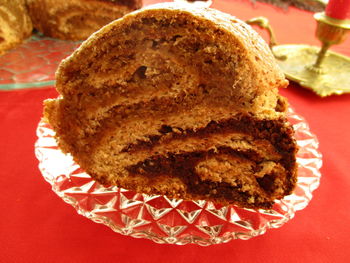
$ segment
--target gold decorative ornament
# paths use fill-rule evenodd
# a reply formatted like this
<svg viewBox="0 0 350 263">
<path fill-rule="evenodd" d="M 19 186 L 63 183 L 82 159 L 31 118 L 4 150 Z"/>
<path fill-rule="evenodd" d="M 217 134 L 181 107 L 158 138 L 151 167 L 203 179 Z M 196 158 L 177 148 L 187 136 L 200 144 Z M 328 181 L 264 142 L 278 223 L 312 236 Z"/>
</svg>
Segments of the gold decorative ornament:
<svg viewBox="0 0 350 263">
<path fill-rule="evenodd" d="M 310 89 L 320 96 L 323 97 L 335 94 L 339 95 L 345 93 L 350 93 L 350 57 L 345 56 L 329 50 L 331 45 L 342 43 L 346 39 L 346 34 L 350 29 L 350 20 L 340 20 L 328 17 L 323 12 L 314 14 L 317 23 L 316 36 L 322 43 L 322 48 L 306 45 L 277 45 L 276 38 L 272 29 L 267 19 L 263 17 L 254 18 L 245 22 L 251 25 L 256 25 L 266 30 L 270 37 L 270 47 L 279 65 L 289 80 L 299 83 L 303 87 Z"/>
</svg>

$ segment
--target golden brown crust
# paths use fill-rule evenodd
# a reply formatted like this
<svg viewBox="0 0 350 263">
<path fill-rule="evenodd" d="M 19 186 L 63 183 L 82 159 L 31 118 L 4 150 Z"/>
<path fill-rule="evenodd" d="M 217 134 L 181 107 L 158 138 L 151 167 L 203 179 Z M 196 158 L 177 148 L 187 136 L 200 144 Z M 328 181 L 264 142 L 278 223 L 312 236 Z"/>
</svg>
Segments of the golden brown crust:
<svg viewBox="0 0 350 263">
<path fill-rule="evenodd" d="M 143 18 L 153 18 L 166 21 L 181 19 L 189 19 L 194 27 L 205 28 L 221 46 L 229 53 L 241 53 L 242 60 L 239 71 L 240 76 L 237 77 L 238 85 L 244 86 L 246 90 L 244 94 L 252 92 L 251 97 L 255 101 L 251 102 L 256 106 L 253 111 L 259 110 L 263 113 L 269 114 L 268 110 L 275 107 L 277 102 L 276 97 L 279 88 L 283 88 L 287 86 L 288 82 L 275 62 L 274 58 L 267 45 L 255 31 L 248 25 L 238 19 L 214 9 L 202 8 L 195 8 L 191 6 L 172 3 L 165 3 L 144 8 L 140 11 L 137 11 L 127 15 L 121 20 L 115 21 L 92 36 L 70 57 L 62 62 L 57 73 L 57 88 L 63 95 L 65 89 L 69 89 L 69 85 L 66 85 L 65 81 L 74 64 L 79 67 L 79 61 L 89 59 L 95 54 L 94 47 L 99 47 L 102 49 L 110 49 L 108 43 L 104 43 L 105 39 L 110 39 L 114 38 L 123 39 L 123 29 L 131 26 L 136 23 L 142 23 Z M 244 100 L 250 100 L 246 96 Z M 208 52 L 211 52 L 210 47 Z"/>
<path fill-rule="evenodd" d="M 6 51 L 14 47 L 19 44 L 25 39 L 31 35 L 32 29 L 32 24 L 27 12 L 25 5 L 24 0 L 1 0 L 0 3 L 0 55 Z"/>
<path fill-rule="evenodd" d="M 113 184 L 140 192 L 189 199 L 206 199 L 226 204 L 231 203 L 246 207 L 259 208 L 271 207 L 274 199 L 279 199 L 292 192 L 296 179 L 295 142 L 291 126 L 287 123 L 285 114 L 286 102 L 278 96 L 278 88 L 287 83 L 277 66 L 267 46 L 252 29 L 239 20 L 218 11 L 177 5 L 173 3 L 152 6 L 132 13 L 110 24 L 94 34 L 71 56 L 62 62 L 57 73 L 56 86 L 62 97 L 58 99 L 45 102 L 45 117 L 55 130 L 60 147 L 63 151 L 71 153 L 80 166 L 101 183 Z"/>
<path fill-rule="evenodd" d="M 128 13 L 141 7 L 142 5 L 142 0 L 118 0 L 114 1 L 104 0 L 73 0 L 67 1 L 45 0 L 26 0 L 29 12 L 33 22 L 34 27 L 45 35 L 56 38 L 67 40 L 84 40 L 97 30 L 114 20 L 119 18 Z"/>
<path fill-rule="evenodd" d="M 242 21 L 230 15 L 211 8 L 200 8 L 193 6 L 175 5 L 171 3 L 167 3 L 150 6 L 151 12 L 157 13 L 157 9 L 158 7 L 169 12 L 173 10 L 187 12 L 189 16 L 195 16 L 202 19 L 208 27 L 216 27 L 226 33 L 227 41 L 231 42 L 239 41 L 244 50 L 242 56 L 247 56 L 251 64 L 246 66 L 253 70 L 252 75 L 256 75 L 258 79 L 254 86 L 263 89 L 271 87 L 286 87 L 288 83 L 283 74 L 279 69 L 271 52 L 265 41 L 248 25 Z"/>
</svg>

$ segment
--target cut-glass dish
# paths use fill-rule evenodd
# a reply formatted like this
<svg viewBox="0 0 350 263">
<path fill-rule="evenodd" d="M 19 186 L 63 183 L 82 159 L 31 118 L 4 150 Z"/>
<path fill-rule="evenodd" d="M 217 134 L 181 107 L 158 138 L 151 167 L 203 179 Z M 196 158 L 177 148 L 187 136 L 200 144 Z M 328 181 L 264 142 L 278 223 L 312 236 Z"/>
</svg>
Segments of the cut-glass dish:
<svg viewBox="0 0 350 263">
<path fill-rule="evenodd" d="M 233 239 L 248 239 L 265 233 L 268 229 L 280 227 L 294 217 L 296 211 L 304 209 L 312 198 L 312 193 L 319 185 L 321 175 L 319 170 L 322 164 L 322 156 L 318 149 L 318 142 L 316 136 L 312 134 L 306 121 L 289 108 L 288 116 L 289 120 L 294 126 L 297 143 L 300 148 L 297 155 L 298 169 L 298 180 L 297 185 L 293 193 L 282 200 L 276 201 L 272 209 L 264 210 L 243 209 L 232 205 L 224 206 L 202 200 L 198 201 L 186 201 L 175 199 L 170 199 L 165 196 L 140 194 L 114 186 L 106 187 L 96 182 L 75 163 L 70 155 L 63 154 L 58 147 L 54 136 L 54 132 L 48 124 L 40 122 L 37 129 L 38 140 L 35 145 L 35 152 L 39 162 L 39 167 L 45 180 L 50 183 L 54 192 L 66 202 L 74 207 L 78 213 L 90 219 L 95 222 L 105 224 L 115 232 L 137 238 L 146 238 L 158 243 L 176 244 L 180 245 L 194 243 L 203 246 L 228 242 Z"/>
</svg>

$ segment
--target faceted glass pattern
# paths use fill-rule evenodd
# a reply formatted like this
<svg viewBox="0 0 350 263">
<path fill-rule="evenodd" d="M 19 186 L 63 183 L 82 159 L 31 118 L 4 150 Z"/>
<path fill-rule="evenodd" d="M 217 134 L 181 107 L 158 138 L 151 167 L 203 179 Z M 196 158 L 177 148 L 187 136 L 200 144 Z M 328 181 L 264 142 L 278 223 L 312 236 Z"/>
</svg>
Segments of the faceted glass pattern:
<svg viewBox="0 0 350 263">
<path fill-rule="evenodd" d="M 15 89 L 19 88 L 44 85 L 42 83 L 52 84 L 55 79 L 55 72 L 61 60 L 70 55 L 80 44 L 81 42 L 65 41 L 42 36 L 40 34 L 36 34 L 17 47 L 0 56 L 0 89 Z"/>
<path fill-rule="evenodd" d="M 37 131 L 38 139 L 35 145 L 35 153 L 39 161 L 39 167 L 45 180 L 50 183 L 54 192 L 66 202 L 74 207 L 78 213 L 98 223 L 105 224 L 115 232 L 137 238 L 146 238 L 158 243 L 177 244 L 181 245 L 192 243 L 204 246 L 228 242 L 233 239 L 248 239 L 265 233 L 267 229 L 280 227 L 294 216 L 295 212 L 306 207 L 312 197 L 312 193 L 319 185 L 321 175 L 319 170 L 322 164 L 322 156 L 318 149 L 318 142 L 316 137 L 310 132 L 309 127 L 305 120 L 289 108 L 289 119 L 295 128 L 297 141 L 300 148 L 297 159 L 299 165 L 297 186 L 293 193 L 282 200 L 276 202 L 272 209 L 266 210 L 243 209 L 232 205 L 228 206 L 222 206 L 208 201 L 186 201 L 175 199 L 170 199 L 165 196 L 140 194 L 113 186 L 105 187 L 96 182 L 73 161 L 70 155 L 64 155 L 58 148 L 54 136 L 54 132 L 47 123 L 40 122 Z"/>
</svg>

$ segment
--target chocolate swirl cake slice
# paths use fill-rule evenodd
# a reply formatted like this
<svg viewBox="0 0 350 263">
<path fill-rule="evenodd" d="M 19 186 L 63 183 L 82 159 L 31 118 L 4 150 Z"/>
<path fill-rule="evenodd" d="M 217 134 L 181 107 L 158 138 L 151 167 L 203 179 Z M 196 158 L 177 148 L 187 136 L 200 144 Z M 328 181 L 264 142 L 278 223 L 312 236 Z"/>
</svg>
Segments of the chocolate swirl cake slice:
<svg viewBox="0 0 350 263">
<path fill-rule="evenodd" d="M 75 52 L 60 64 L 57 74 L 57 89 L 61 95 L 58 99 L 45 101 L 44 117 L 54 128 L 59 145 L 64 152 L 71 153 L 77 163 L 96 180 L 103 184 L 110 184 L 144 193 L 166 195 L 170 197 L 195 200 L 201 199 L 253 208 L 270 208 L 275 201 L 291 193 L 296 182 L 296 143 L 293 137 L 293 129 L 286 119 L 286 102 L 278 93 L 278 89 L 286 86 L 287 82 L 275 62 L 266 44 L 248 25 L 233 17 L 215 10 L 168 3 L 156 5 L 134 12 L 108 25 L 93 35 Z"/>
<path fill-rule="evenodd" d="M 103 26 L 120 17 L 134 10 L 141 8 L 142 4 L 142 0 L 71 0 L 67 1 L 51 0 L 26 0 L 29 12 L 33 22 L 34 28 L 43 33 L 44 35 L 65 40 L 84 40 Z"/>
</svg>

